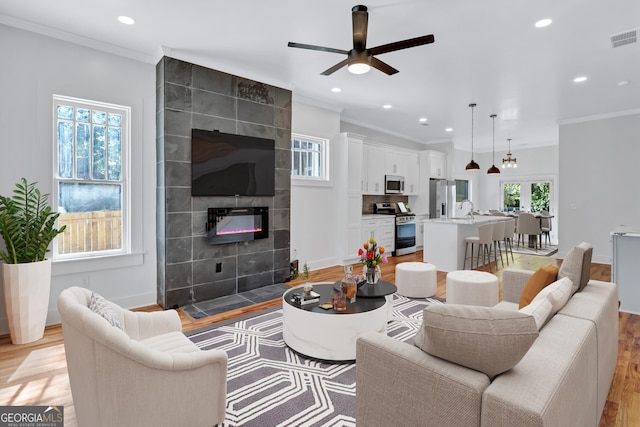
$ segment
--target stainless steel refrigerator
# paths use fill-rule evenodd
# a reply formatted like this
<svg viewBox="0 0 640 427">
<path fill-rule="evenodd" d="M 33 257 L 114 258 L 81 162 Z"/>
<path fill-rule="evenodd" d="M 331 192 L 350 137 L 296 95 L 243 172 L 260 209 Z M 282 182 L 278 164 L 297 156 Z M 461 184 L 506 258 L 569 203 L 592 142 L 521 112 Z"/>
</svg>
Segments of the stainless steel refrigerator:
<svg viewBox="0 0 640 427">
<path fill-rule="evenodd" d="M 445 180 L 431 179 L 429 196 L 430 202 L 430 218 L 452 218 L 456 216 L 455 210 L 456 202 L 456 184 L 454 180 Z"/>
</svg>

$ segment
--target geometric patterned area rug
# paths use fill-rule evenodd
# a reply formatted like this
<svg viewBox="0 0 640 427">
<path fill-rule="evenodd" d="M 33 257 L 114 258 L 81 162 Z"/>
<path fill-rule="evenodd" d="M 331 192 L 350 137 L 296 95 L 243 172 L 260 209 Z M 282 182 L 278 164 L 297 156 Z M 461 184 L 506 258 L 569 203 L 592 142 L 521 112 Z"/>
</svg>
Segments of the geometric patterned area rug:
<svg viewBox="0 0 640 427">
<path fill-rule="evenodd" d="M 201 349 L 218 348 L 228 353 L 227 392 L 227 407 L 224 427 L 324 426 L 328 427 L 355 426 L 355 362 L 326 362 L 303 356 L 288 348 L 282 339 L 282 310 L 276 310 L 195 333 L 188 337 Z M 443 302 L 438 299 L 413 299 L 393 294 L 393 317 L 387 325 L 388 335 L 402 341 L 411 342 L 421 323 L 423 309 L 430 304 Z"/>
</svg>

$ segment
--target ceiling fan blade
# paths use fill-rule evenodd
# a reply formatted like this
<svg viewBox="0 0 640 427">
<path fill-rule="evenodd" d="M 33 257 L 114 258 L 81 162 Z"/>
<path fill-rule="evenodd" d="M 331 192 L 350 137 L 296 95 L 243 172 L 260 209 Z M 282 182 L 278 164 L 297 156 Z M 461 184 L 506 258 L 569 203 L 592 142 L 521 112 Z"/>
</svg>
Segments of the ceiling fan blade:
<svg viewBox="0 0 640 427">
<path fill-rule="evenodd" d="M 348 58 L 344 60 L 335 65 L 320 74 L 327 76 L 333 73 L 339 69 L 347 65 L 348 65 Z"/>
<path fill-rule="evenodd" d="M 293 42 L 289 42 L 288 47 L 298 48 L 319 51 L 323 51 L 333 53 L 344 54 L 348 54 L 348 51 L 339 49 L 332 48 L 313 45 L 297 43 Z"/>
<path fill-rule="evenodd" d="M 382 61 L 372 56 L 370 59 L 370 65 L 375 68 L 387 74 L 388 75 L 392 75 L 399 72 L 400 71 L 394 68 Z"/>
<path fill-rule="evenodd" d="M 368 14 L 366 6 L 359 5 L 352 8 L 352 20 L 353 42 L 353 49 L 366 49 L 367 34 L 368 22 Z"/>
<path fill-rule="evenodd" d="M 433 35 L 428 35 L 415 38 L 391 43 L 375 47 L 370 50 L 373 55 L 377 55 L 385 53 L 399 50 L 418 46 L 426 44 L 433 43 L 435 40 Z"/>
</svg>

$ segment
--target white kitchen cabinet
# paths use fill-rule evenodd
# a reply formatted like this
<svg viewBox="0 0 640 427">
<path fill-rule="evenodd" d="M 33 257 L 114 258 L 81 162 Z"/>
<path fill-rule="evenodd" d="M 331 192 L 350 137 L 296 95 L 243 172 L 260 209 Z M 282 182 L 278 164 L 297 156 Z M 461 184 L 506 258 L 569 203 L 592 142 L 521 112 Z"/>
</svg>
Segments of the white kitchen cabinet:
<svg viewBox="0 0 640 427">
<path fill-rule="evenodd" d="M 378 146 L 365 144 L 363 147 L 363 164 L 362 171 L 363 189 L 362 193 L 371 195 L 378 194 L 384 194 L 384 181 L 385 153 L 385 149 Z"/>
<path fill-rule="evenodd" d="M 385 167 L 384 169 L 385 175 L 406 176 L 407 172 L 407 158 L 404 152 L 391 148 L 385 149 L 384 157 Z"/>
<path fill-rule="evenodd" d="M 362 219 L 361 228 L 361 245 L 372 237 L 376 240 L 377 244 L 385 248 L 385 253 L 389 256 L 395 249 L 395 216 L 390 216 L 388 217 L 366 218 Z"/>
<path fill-rule="evenodd" d="M 362 140 L 354 138 L 347 138 L 347 154 L 348 158 L 347 179 L 348 179 L 347 183 L 348 193 L 357 193 L 362 194 L 364 189 L 363 172 L 363 145 Z"/>
<path fill-rule="evenodd" d="M 337 186 L 336 204 L 339 208 L 340 215 L 336 225 L 339 229 L 342 237 L 340 243 L 341 253 L 338 255 L 344 265 L 354 263 L 357 258 L 357 251 L 361 244 L 362 196 L 362 174 L 363 156 L 362 149 L 364 136 L 348 133 L 340 133 L 332 143 L 332 150 L 334 150 L 336 162 L 334 165 L 335 171 L 333 178 L 342 184 Z"/>
<path fill-rule="evenodd" d="M 419 195 L 419 175 L 420 177 L 419 168 L 419 156 L 417 152 L 407 152 L 403 153 L 405 168 L 405 188 L 404 195 Z"/>
<path fill-rule="evenodd" d="M 447 175 L 447 161 L 446 154 L 439 152 L 431 151 L 429 154 L 429 173 L 430 178 L 441 179 L 446 179 Z"/>
</svg>

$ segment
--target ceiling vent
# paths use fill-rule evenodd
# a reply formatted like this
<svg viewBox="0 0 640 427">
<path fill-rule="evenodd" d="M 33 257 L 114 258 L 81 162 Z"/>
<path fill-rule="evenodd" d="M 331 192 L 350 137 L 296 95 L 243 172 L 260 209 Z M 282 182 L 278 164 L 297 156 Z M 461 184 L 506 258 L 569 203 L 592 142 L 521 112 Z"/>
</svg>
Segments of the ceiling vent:
<svg viewBox="0 0 640 427">
<path fill-rule="evenodd" d="M 629 44 L 637 43 L 638 28 L 630 30 L 617 34 L 610 37 L 612 46 L 614 48 L 620 47 Z"/>
</svg>

